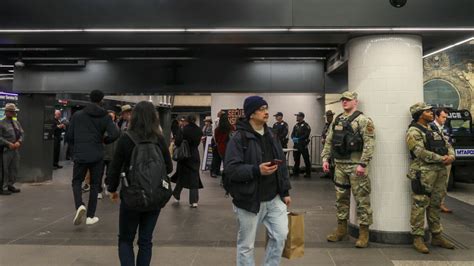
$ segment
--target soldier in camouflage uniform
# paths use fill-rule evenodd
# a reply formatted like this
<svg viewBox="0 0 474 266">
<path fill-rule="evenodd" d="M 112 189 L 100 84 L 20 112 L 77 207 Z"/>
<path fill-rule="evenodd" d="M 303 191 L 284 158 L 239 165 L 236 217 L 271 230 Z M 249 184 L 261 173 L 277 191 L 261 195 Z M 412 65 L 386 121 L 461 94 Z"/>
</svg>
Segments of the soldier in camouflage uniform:
<svg viewBox="0 0 474 266">
<path fill-rule="evenodd" d="M 446 195 L 446 185 L 447 173 L 446 166 L 451 164 L 455 160 L 453 148 L 445 139 L 442 133 L 434 131 L 427 125 L 434 120 L 434 115 L 431 109 L 432 107 L 424 103 L 418 103 L 410 107 L 410 110 L 413 120 L 408 129 L 406 136 L 406 140 L 412 159 L 407 177 L 411 180 L 412 192 L 412 204 L 410 221 L 411 227 L 411 233 L 414 238 L 413 244 L 416 250 L 422 253 L 430 253 L 424 242 L 424 228 L 425 212 L 427 215 L 428 224 L 432 237 L 432 245 L 450 249 L 454 249 L 454 244 L 441 236 L 442 228 L 440 221 L 440 207 L 441 199 Z"/>
<path fill-rule="evenodd" d="M 356 243 L 356 247 L 363 248 L 368 246 L 369 231 L 369 227 L 372 223 L 372 210 L 370 206 L 370 195 L 371 189 L 370 180 L 368 174 L 368 166 L 372 158 L 375 144 L 375 138 L 374 125 L 372 120 L 357 110 L 357 93 L 353 92 L 344 92 L 341 97 L 341 101 L 344 112 L 336 117 L 329 128 L 322 154 L 324 172 L 329 172 L 329 159 L 333 157 L 336 166 L 334 180 L 336 192 L 336 200 L 338 227 L 334 232 L 327 236 L 327 240 L 331 242 L 341 241 L 347 234 L 347 221 L 349 217 L 350 203 L 350 197 L 351 189 L 357 204 L 357 211 L 359 227 L 359 237 Z"/>
</svg>

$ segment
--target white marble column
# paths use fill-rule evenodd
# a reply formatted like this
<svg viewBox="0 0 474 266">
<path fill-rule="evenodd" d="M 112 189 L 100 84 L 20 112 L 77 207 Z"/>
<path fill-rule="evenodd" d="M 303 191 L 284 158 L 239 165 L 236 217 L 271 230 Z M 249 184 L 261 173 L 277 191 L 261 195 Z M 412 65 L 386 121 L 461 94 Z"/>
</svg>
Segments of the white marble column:
<svg viewBox="0 0 474 266">
<path fill-rule="evenodd" d="M 349 90 L 357 92 L 359 96 L 359 109 L 373 119 L 375 125 L 376 139 L 376 147 L 374 157 L 370 166 L 370 176 L 372 184 L 371 203 L 373 211 L 373 224 L 371 228 L 371 241 L 390 243 L 406 243 L 411 241 L 409 224 L 411 203 L 409 182 L 406 177 L 409 160 L 409 155 L 405 142 L 405 133 L 411 119 L 409 109 L 412 104 L 423 101 L 423 83 L 422 42 L 421 37 L 413 35 L 372 35 L 353 39 L 348 43 L 349 57 Z M 351 213 L 350 217 L 351 233 L 356 232 L 358 227 L 355 211 L 355 201 L 351 198 Z"/>
</svg>

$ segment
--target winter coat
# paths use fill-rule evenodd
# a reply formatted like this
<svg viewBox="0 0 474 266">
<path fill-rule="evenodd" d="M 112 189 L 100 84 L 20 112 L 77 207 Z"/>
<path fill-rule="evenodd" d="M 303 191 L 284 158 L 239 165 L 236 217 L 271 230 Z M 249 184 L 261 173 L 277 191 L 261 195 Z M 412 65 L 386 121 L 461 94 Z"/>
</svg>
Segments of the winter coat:
<svg viewBox="0 0 474 266">
<path fill-rule="evenodd" d="M 191 157 L 180 161 L 178 161 L 176 171 L 171 180 L 174 182 L 181 184 L 182 187 L 189 189 L 194 189 L 203 188 L 203 186 L 200 177 L 200 157 L 199 153 L 198 148 L 201 142 L 202 135 L 202 131 L 195 123 L 191 123 L 183 127 L 184 128 L 176 135 L 175 143 L 177 146 L 181 145 L 183 140 L 187 140 L 190 148 Z"/>
<path fill-rule="evenodd" d="M 72 116 L 65 140 L 71 145 L 73 145 L 73 156 L 74 162 L 81 163 L 94 163 L 103 160 L 104 154 L 104 144 L 108 144 L 114 142 L 119 136 L 119 132 L 106 110 L 96 104 L 90 104 L 83 109 L 77 112 Z M 103 135 L 107 132 L 107 136 Z"/>
<path fill-rule="evenodd" d="M 262 156 L 262 151 L 254 131 L 250 124 L 246 121 L 239 121 L 237 124 L 237 131 L 227 144 L 224 166 L 224 175 L 231 180 L 233 199 L 234 205 L 249 212 L 258 213 L 260 208 L 259 189 L 261 175 L 259 165 L 263 163 Z M 275 158 L 283 161 L 276 172 L 278 189 L 278 194 L 282 197 L 289 196 L 289 191 L 291 188 L 285 156 L 280 143 L 269 128 L 265 125 L 265 134 L 270 134 L 272 140 L 273 152 Z M 246 144 L 243 143 L 243 138 L 246 138 Z M 245 144 L 248 149 L 243 149 Z"/>
</svg>

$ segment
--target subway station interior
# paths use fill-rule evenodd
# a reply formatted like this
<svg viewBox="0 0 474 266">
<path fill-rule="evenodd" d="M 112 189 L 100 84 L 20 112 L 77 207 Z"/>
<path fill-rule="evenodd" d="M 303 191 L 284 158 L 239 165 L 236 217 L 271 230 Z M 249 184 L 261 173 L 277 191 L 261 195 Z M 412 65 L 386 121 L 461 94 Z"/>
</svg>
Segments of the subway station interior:
<svg viewBox="0 0 474 266">
<path fill-rule="evenodd" d="M 300 213 L 304 218 L 304 254 L 297 258 L 282 258 L 278 265 L 474 265 L 474 133 L 472 123 L 474 108 L 474 0 L 431 1 L 427 0 L 221 0 L 60 1 L 54 0 L 43 2 L 3 0 L 0 13 L 0 116 L 5 120 L 11 104 L 23 129 L 15 187 L 22 191 L 0 196 L 0 265 L 125 265 L 119 256 L 118 244 L 120 203 L 111 201 L 105 190 L 97 201 L 96 216 L 101 219 L 93 224 L 72 224 L 77 214 L 71 185 L 75 164 L 74 155 L 65 138 L 73 115 L 91 104 L 90 91 L 99 90 L 105 94 L 100 108 L 115 112 L 119 118 L 127 106 L 133 109 L 139 102 L 151 102 L 159 115 L 160 127 L 168 149 L 174 141 L 172 123 L 185 117 L 193 117 L 202 130 L 210 120 L 215 130 L 219 112 L 226 111 L 232 124 L 244 114 L 244 101 L 251 96 L 262 96 L 268 106 L 268 128 L 275 123 L 274 113 L 281 112 L 291 134 L 301 111 L 312 131 L 308 139 L 309 167 L 301 159 L 301 167 L 310 172 L 309 176 L 294 175 L 296 143 L 290 137 L 284 160 L 291 184 L 289 212 Z M 200 160 L 199 174 L 203 187 L 199 192 L 199 207 L 187 204 L 189 190 L 184 189 L 179 202 L 172 198 L 161 210 L 153 232 L 151 265 L 238 265 L 237 242 L 239 227 L 236 207 L 222 185 L 222 176 L 212 172 L 212 134 L 198 147 Z M 338 224 L 335 185 L 331 176 L 323 172 L 323 138 L 328 112 L 343 113 L 342 94 L 348 91 L 357 93 L 358 109 L 373 121 L 376 134 L 373 158 L 367 166 L 370 180 L 370 204 L 373 212 L 368 248 L 354 248 L 359 235 L 356 199 L 351 195 L 347 239 L 330 243 L 326 238 Z M 425 102 L 434 108 L 446 108 L 449 112 L 445 128 L 449 128 L 455 158 L 446 183 L 445 212 L 441 211 L 442 236 L 454 244 L 454 250 L 430 245 L 431 234 L 425 221 L 425 238 L 430 254 L 423 254 L 414 249 L 411 231 L 412 189 L 408 177 L 411 158 L 406 142 L 407 129 L 412 119 L 410 107 L 418 102 Z M 264 265 L 267 230 L 260 224 L 255 240 L 255 265 Z M 2 136 L 2 180 L 5 185 L 5 153 L 10 151 Z M 55 136 L 55 114 L 60 113 L 56 120 L 65 126 L 60 136 Z M 91 192 L 83 191 L 83 198 L 86 203 Z M 7 134 L 6 130 L 0 120 L 0 134 Z M 54 155 L 59 148 L 59 162 L 55 162 Z M 176 170 L 178 164 L 173 161 L 173 174 Z"/>
</svg>

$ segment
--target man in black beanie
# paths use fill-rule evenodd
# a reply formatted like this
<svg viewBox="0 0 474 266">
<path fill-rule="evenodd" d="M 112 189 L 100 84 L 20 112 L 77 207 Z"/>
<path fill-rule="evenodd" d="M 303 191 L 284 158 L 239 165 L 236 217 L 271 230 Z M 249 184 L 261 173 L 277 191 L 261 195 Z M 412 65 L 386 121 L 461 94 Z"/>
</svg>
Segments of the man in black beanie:
<svg viewBox="0 0 474 266">
<path fill-rule="evenodd" d="M 104 148 L 104 144 L 109 144 L 115 141 L 119 136 L 119 131 L 106 111 L 101 104 L 104 97 L 103 91 L 95 90 L 90 93 L 91 103 L 81 110 L 77 112 L 72 116 L 66 137 L 66 141 L 73 146 L 73 158 L 74 162 L 72 186 L 76 210 L 76 214 L 73 221 L 74 226 L 82 223 L 83 217 L 86 212 L 86 208 L 82 200 L 82 196 L 81 185 L 85 178 L 87 172 L 89 169 L 91 178 L 90 183 L 90 190 L 87 214 L 86 224 L 91 225 L 96 223 L 99 219 L 95 214 L 98 193 L 102 182 Z M 107 131 L 107 135 L 103 134 Z"/>
<path fill-rule="evenodd" d="M 229 141 L 226 149 L 224 173 L 225 179 L 223 184 L 232 197 L 239 226 L 237 245 L 237 265 L 254 265 L 254 245 L 258 224 L 262 223 L 266 226 L 269 238 L 266 252 L 264 265 L 279 265 L 288 230 L 287 206 L 292 202 L 289 195 L 290 185 L 285 158 L 281 145 L 266 124 L 269 117 L 267 102 L 260 96 L 252 96 L 245 99 L 244 105 L 245 119 L 237 122 L 237 132 Z"/>
</svg>

